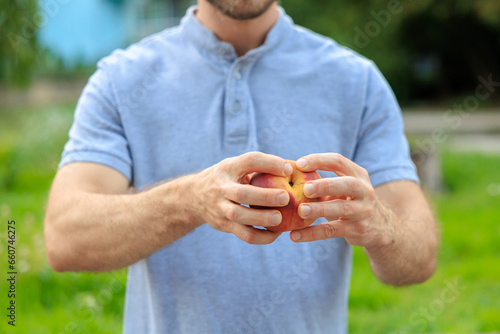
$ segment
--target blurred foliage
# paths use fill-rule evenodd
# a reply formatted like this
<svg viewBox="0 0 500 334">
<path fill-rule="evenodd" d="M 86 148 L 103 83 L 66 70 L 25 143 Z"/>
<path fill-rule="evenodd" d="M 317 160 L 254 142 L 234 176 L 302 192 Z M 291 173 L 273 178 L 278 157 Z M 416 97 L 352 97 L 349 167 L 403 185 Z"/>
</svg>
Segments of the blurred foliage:
<svg viewBox="0 0 500 334">
<path fill-rule="evenodd" d="M 328 36 L 373 60 L 379 67 L 389 81 L 400 101 L 406 102 L 410 100 L 435 99 L 474 92 L 477 85 L 479 76 L 486 78 L 491 75 L 495 82 L 500 82 L 500 0 L 422 0 L 418 1 L 404 0 L 354 0 L 350 1 L 338 0 L 282 0 L 281 4 L 296 23 L 324 35 Z M 498 99 L 500 89 L 496 89 L 496 96 Z"/>
<path fill-rule="evenodd" d="M 330 37 L 371 59 L 379 66 L 393 88 L 400 102 L 407 104 L 412 101 L 441 99 L 472 94 L 479 83 L 478 77 L 489 78 L 495 82 L 500 82 L 500 0 L 350 0 L 280 0 L 283 6 L 296 23 L 319 33 Z M 57 64 L 57 55 L 48 55 L 47 51 L 37 47 L 36 28 L 45 24 L 43 14 L 37 12 L 37 0 L 0 0 L 0 28 L 3 37 L 0 41 L 0 83 L 15 84 L 27 84 L 35 68 L 39 74 L 73 73 L 73 69 L 65 68 Z M 496 88 L 495 95 L 486 102 L 492 106 L 500 97 L 500 89 Z M 88 68 L 84 69 L 76 72 L 91 73 Z M 188 2 L 179 6 L 182 10 Z"/>
<path fill-rule="evenodd" d="M 59 56 L 49 49 L 44 47 L 39 47 L 39 62 L 35 74 L 38 77 L 42 77 L 51 80 L 73 80 L 77 79 L 86 80 L 94 73 L 97 67 L 97 63 L 87 64 L 82 60 L 77 61 L 76 60 L 72 66 L 68 66 Z"/>
<path fill-rule="evenodd" d="M 38 27 L 42 22 L 43 18 L 38 12 L 38 4 L 37 0 L 0 0 L 0 29 L 2 36 L 0 40 L 0 83 L 9 84 L 24 85 L 28 83 L 35 68 L 37 61 L 37 41 L 36 34 Z"/>
</svg>

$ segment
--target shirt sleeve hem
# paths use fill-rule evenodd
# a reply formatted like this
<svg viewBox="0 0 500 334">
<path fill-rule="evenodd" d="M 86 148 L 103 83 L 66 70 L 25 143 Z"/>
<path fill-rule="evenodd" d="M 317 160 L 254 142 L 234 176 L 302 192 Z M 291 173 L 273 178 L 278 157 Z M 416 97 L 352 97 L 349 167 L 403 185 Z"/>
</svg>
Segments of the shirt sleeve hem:
<svg viewBox="0 0 500 334">
<path fill-rule="evenodd" d="M 374 172 L 370 174 L 370 180 L 373 187 L 375 187 L 387 183 L 394 181 L 408 180 L 420 184 L 420 181 L 416 172 L 413 168 L 404 168 L 398 167 L 396 168 L 390 168 Z"/>
<path fill-rule="evenodd" d="M 116 170 L 122 174 L 130 181 L 132 180 L 131 165 L 122 159 L 108 153 L 99 152 L 81 151 L 72 151 L 66 153 L 59 164 L 58 169 L 62 168 L 65 165 L 76 162 L 86 162 L 95 163 L 107 166 L 112 168 Z"/>
</svg>

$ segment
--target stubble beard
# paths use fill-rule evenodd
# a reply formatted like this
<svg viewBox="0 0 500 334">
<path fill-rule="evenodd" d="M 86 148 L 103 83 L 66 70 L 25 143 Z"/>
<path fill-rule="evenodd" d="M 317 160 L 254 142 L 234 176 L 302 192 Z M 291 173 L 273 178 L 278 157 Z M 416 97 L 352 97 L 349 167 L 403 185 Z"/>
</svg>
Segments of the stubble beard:
<svg viewBox="0 0 500 334">
<path fill-rule="evenodd" d="M 256 18 L 260 16 L 268 10 L 269 8 L 276 0 L 207 0 L 210 4 L 225 15 L 233 19 L 240 20 L 248 20 Z"/>
</svg>

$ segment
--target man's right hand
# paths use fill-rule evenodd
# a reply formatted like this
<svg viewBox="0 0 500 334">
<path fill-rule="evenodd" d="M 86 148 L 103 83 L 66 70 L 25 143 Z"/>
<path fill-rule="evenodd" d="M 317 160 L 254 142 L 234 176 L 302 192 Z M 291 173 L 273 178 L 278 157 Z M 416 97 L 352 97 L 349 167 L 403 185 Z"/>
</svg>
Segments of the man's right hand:
<svg viewBox="0 0 500 334">
<path fill-rule="evenodd" d="M 287 206 L 290 197 L 286 191 L 279 189 L 267 189 L 252 186 L 248 184 L 249 176 L 256 171 L 281 176 L 291 175 L 292 171 L 292 166 L 279 157 L 258 152 L 250 152 L 237 157 L 226 159 L 215 165 L 193 176 L 194 185 L 199 187 L 191 189 L 198 209 L 195 214 L 198 219 L 207 223 L 212 227 L 223 232 L 232 233 L 245 242 L 252 244 L 271 244 L 281 233 L 274 232 L 253 227 L 256 226 L 266 227 L 280 224 L 282 219 L 281 213 L 275 209 L 253 209 L 243 205 L 250 205 L 270 207 L 276 207 Z"/>
<path fill-rule="evenodd" d="M 225 160 L 203 171 L 174 179 L 147 190 L 137 193 L 128 192 L 129 180 L 115 169 L 100 164 L 80 162 L 69 164 L 59 170 L 53 183 L 44 224 L 46 249 L 50 265 L 58 271 L 73 271 L 77 270 L 106 271 L 125 267 L 142 259 L 177 240 L 206 222 L 217 230 L 232 233 L 246 242 L 256 244 L 268 244 L 273 242 L 280 234 L 252 227 L 273 225 L 273 214 L 277 214 L 275 225 L 281 221 L 281 214 L 276 209 L 260 210 L 247 208 L 239 204 L 277 207 L 286 205 L 289 199 L 288 194 L 280 189 L 264 189 L 248 185 L 248 176 L 254 172 L 262 172 L 285 176 L 285 170 L 291 174 L 291 167 L 281 158 L 266 154 L 253 152 Z"/>
</svg>

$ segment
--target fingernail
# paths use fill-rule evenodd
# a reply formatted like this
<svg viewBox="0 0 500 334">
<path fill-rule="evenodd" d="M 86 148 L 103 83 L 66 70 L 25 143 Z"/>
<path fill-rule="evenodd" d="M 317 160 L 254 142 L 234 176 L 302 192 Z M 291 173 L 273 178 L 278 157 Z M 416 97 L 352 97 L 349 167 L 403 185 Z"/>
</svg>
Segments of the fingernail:
<svg viewBox="0 0 500 334">
<path fill-rule="evenodd" d="M 300 158 L 302 159 L 299 159 L 296 163 L 297 167 L 301 168 L 305 168 L 307 166 L 307 162 L 306 159 Z"/>
<path fill-rule="evenodd" d="M 300 232 L 292 232 L 292 239 L 296 241 L 299 240 L 300 240 L 301 236 Z"/>
<path fill-rule="evenodd" d="M 285 175 L 291 175 L 293 173 L 293 169 L 291 165 L 289 163 L 285 163 L 284 169 Z"/>
<path fill-rule="evenodd" d="M 306 196 L 310 196 L 314 195 L 315 189 L 314 190 L 314 185 L 310 183 L 306 183 L 304 186 L 304 193 Z"/>
<path fill-rule="evenodd" d="M 300 216 L 305 217 L 309 216 L 311 213 L 311 207 L 307 205 L 301 205 L 299 208 L 300 212 Z"/>
<path fill-rule="evenodd" d="M 272 224 L 275 225 L 279 225 L 281 222 L 281 214 L 277 213 L 274 213 L 272 216 Z"/>
<path fill-rule="evenodd" d="M 280 205 L 284 205 L 288 204 L 289 198 L 288 194 L 284 192 L 279 195 L 279 203 Z"/>
</svg>

